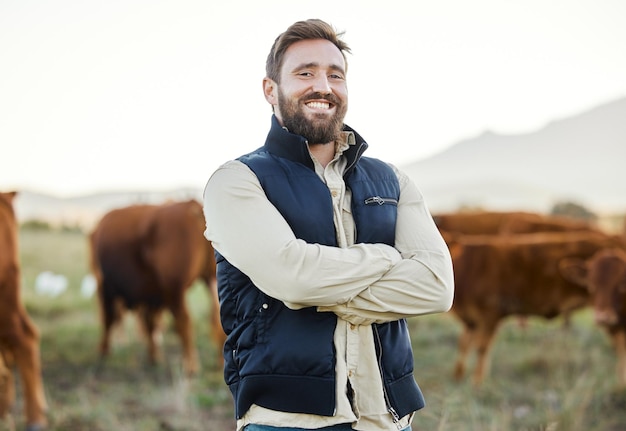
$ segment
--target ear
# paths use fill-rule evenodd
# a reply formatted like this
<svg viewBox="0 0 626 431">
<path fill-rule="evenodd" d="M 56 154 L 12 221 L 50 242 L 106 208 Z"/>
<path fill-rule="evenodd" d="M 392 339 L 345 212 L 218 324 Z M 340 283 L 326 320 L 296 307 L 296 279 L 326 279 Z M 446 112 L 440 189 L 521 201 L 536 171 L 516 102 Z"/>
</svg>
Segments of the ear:
<svg viewBox="0 0 626 431">
<path fill-rule="evenodd" d="M 558 267 L 560 272 L 565 279 L 581 286 L 587 286 L 587 282 L 588 268 L 585 261 L 581 259 L 577 258 L 566 258 L 559 261 Z"/>
<path fill-rule="evenodd" d="M 277 94 L 278 90 L 278 86 L 276 82 L 266 76 L 263 80 L 263 89 L 264 95 L 267 101 L 273 106 L 278 105 L 278 96 Z"/>
<path fill-rule="evenodd" d="M 462 245 L 460 241 L 462 234 L 454 233 L 449 231 L 441 230 L 440 233 L 446 244 L 453 262 L 457 260 L 462 252 L 463 254 L 463 249 Z"/>
</svg>

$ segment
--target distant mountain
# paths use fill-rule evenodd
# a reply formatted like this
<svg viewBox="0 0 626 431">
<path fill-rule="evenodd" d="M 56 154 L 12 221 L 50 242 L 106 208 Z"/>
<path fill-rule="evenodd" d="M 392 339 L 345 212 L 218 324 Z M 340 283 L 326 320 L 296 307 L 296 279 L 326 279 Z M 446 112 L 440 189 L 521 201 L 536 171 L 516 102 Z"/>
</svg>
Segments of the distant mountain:
<svg viewBox="0 0 626 431">
<path fill-rule="evenodd" d="M 417 184 L 433 212 L 455 210 L 462 206 L 482 207 L 488 209 L 520 209 L 548 212 L 556 202 L 570 201 L 578 203 L 598 212 L 626 212 L 626 97 L 572 117 L 553 122 L 536 132 L 520 135 L 502 135 L 486 132 L 475 138 L 462 141 L 431 157 L 401 167 Z"/>
</svg>

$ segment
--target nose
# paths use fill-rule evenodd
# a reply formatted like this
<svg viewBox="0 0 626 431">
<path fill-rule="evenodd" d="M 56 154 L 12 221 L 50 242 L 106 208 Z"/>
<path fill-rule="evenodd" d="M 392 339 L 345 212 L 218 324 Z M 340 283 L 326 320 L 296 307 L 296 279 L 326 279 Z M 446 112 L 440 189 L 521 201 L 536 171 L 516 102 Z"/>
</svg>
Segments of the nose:
<svg viewBox="0 0 626 431">
<path fill-rule="evenodd" d="M 331 86 L 327 76 L 324 74 L 320 74 L 316 76 L 316 78 L 313 83 L 313 90 L 317 92 L 327 94 L 332 92 Z"/>
</svg>

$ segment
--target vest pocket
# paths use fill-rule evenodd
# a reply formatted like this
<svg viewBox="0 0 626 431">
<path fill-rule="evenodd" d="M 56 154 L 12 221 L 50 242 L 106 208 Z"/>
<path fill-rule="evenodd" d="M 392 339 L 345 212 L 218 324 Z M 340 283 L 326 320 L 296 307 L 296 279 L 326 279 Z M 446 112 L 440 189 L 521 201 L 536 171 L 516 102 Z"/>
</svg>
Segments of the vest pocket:
<svg viewBox="0 0 626 431">
<path fill-rule="evenodd" d="M 262 344 L 267 342 L 267 331 L 271 314 L 276 313 L 275 307 L 278 305 L 276 300 L 262 293 L 257 297 L 257 307 L 254 322 L 256 333 L 256 344 Z"/>
<path fill-rule="evenodd" d="M 381 205 L 390 204 L 396 206 L 397 206 L 398 202 L 398 200 L 393 198 L 385 198 L 378 196 L 371 196 L 373 197 L 366 198 L 364 201 L 365 205 Z"/>
</svg>

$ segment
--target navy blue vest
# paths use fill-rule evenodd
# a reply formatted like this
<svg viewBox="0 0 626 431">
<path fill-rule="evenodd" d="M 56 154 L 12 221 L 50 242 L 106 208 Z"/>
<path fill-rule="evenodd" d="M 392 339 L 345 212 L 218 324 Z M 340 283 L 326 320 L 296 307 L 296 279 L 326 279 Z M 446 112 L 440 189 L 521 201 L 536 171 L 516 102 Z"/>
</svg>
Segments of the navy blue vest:
<svg viewBox="0 0 626 431">
<path fill-rule="evenodd" d="M 337 317 L 332 313 L 318 313 L 314 307 L 291 311 L 282 302 L 263 294 L 248 278 L 216 252 L 222 324 L 228 336 L 225 345 L 225 378 L 235 398 L 236 417 L 241 418 L 253 403 L 274 410 L 332 416 L 335 409 L 335 354 L 333 340 Z M 304 138 L 282 129 L 274 116 L 272 126 L 264 147 L 240 158 L 257 176 L 269 200 L 285 218 L 297 237 L 311 243 L 336 246 L 336 234 L 333 219 L 332 199 L 329 190 L 316 174 Z M 358 142 L 343 154 L 350 162 L 343 179 L 352 193 L 352 213 L 355 220 L 357 243 L 383 243 L 393 246 L 395 238 L 395 227 L 400 189 L 396 175 L 388 165 L 378 160 L 360 156 L 368 146 L 354 130 Z M 401 417 L 424 406 L 422 394 L 412 376 L 413 358 L 406 320 L 373 326 L 381 371 L 391 408 Z"/>
</svg>

